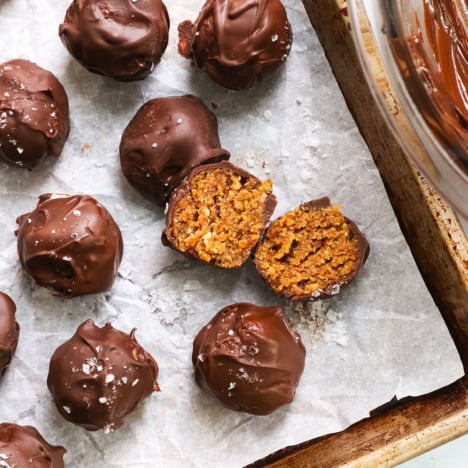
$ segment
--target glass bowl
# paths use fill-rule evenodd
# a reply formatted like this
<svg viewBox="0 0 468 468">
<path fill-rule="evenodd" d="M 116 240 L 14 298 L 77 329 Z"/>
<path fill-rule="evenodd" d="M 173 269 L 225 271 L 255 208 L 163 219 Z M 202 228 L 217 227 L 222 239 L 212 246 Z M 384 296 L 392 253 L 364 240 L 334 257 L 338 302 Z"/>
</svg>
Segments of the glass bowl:
<svg viewBox="0 0 468 468">
<path fill-rule="evenodd" d="M 348 8 L 353 36 L 363 69 L 375 98 L 400 144 L 421 172 L 442 196 L 464 218 L 468 221 L 468 0 L 348 0 Z M 373 35 L 378 58 L 382 63 L 392 93 L 399 105 L 397 112 L 388 105 L 388 91 L 382 87 L 382 81 L 375 73 L 375 59 L 369 51 L 369 28 Z M 415 138 L 421 145 L 414 144 Z"/>
</svg>

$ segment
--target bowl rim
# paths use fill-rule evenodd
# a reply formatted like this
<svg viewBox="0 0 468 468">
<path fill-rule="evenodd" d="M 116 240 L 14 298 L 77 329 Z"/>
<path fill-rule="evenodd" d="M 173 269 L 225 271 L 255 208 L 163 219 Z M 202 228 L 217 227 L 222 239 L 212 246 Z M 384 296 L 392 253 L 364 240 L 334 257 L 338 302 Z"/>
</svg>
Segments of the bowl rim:
<svg viewBox="0 0 468 468">
<path fill-rule="evenodd" d="M 440 142 L 431 128 L 420 113 L 401 76 L 401 72 L 389 47 L 383 46 L 389 38 L 386 33 L 388 26 L 382 16 L 378 25 L 373 24 L 364 0 L 348 0 L 348 13 L 351 25 L 351 32 L 356 48 L 359 61 L 372 94 L 387 124 L 402 148 L 417 168 L 446 201 L 456 209 L 464 218 L 468 220 L 468 174 L 455 164 L 447 149 Z M 361 27 L 363 13 L 366 17 L 369 30 L 373 37 L 380 61 L 389 84 L 397 99 L 399 106 L 399 112 L 403 112 L 409 127 L 403 129 L 400 123 L 402 115 L 398 121 L 390 110 L 384 93 L 380 86 L 374 71 L 375 66 L 366 50 L 363 31 Z M 380 14 L 388 0 L 373 0 L 374 14 Z M 410 131 L 420 144 L 421 148 L 416 149 L 413 143 L 407 138 Z M 421 150 L 425 157 L 425 164 L 421 159 Z"/>
</svg>

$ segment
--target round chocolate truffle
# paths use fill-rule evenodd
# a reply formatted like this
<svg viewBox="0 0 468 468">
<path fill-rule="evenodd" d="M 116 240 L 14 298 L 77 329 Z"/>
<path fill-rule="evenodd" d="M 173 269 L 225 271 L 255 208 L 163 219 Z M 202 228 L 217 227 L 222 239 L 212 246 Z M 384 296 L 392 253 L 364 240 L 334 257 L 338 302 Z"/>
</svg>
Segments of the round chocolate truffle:
<svg viewBox="0 0 468 468">
<path fill-rule="evenodd" d="M 171 192 L 192 169 L 200 164 L 216 162 L 229 159 L 229 152 L 221 148 L 218 133 L 217 120 L 214 114 L 195 96 L 187 95 L 154 99 L 148 102 L 141 107 L 123 132 L 120 147 L 120 158 L 122 170 L 127 180 L 145 196 L 155 201 L 163 207 Z"/>
<path fill-rule="evenodd" d="M 106 433 L 119 428 L 124 424 L 123 418 L 133 411 L 140 401 L 159 389 L 157 384 L 158 366 L 152 356 L 141 347 L 135 338 L 135 329 L 128 334 L 116 329 L 109 323 L 100 329 L 92 320 L 87 320 L 78 327 L 72 338 L 58 347 L 51 358 L 47 380 L 47 384 L 59 412 L 67 420 L 88 430 L 96 430 L 103 429 Z"/>
<path fill-rule="evenodd" d="M 39 285 L 45 287 L 54 295 L 67 298 L 103 292 L 110 289 L 116 277 L 123 253 L 123 244 L 120 229 L 110 214 L 98 201 L 87 195 L 69 195 L 46 194 L 41 196 L 34 211 L 18 217 L 19 228 L 16 232 L 19 258 L 24 269 Z"/>
<path fill-rule="evenodd" d="M 19 335 L 19 326 L 15 319 L 16 306 L 14 302 L 7 294 L 0 292 L 0 376 L 2 376 L 8 367 L 17 346 Z"/>
<path fill-rule="evenodd" d="M 195 370 L 195 380 L 202 389 L 216 398 L 228 409 L 259 415 L 269 414 L 284 405 L 292 402 L 305 364 L 305 349 L 298 334 L 290 329 L 284 318 L 283 307 L 261 307 L 247 303 L 238 303 L 226 307 L 219 311 L 209 323 L 201 329 L 194 341 L 192 359 Z"/>
<path fill-rule="evenodd" d="M 11 423 L 0 423 L 0 466 L 21 468 L 25 467 L 38 468 L 64 468 L 63 456 L 66 451 L 62 446 L 54 446 L 49 444 L 34 427 L 28 426 L 22 426 Z"/>
<path fill-rule="evenodd" d="M 228 162 L 223 162 L 199 166 L 192 170 L 189 174 L 173 192 L 169 201 L 165 227 L 162 237 L 162 242 L 187 255 L 203 262 L 227 269 L 238 268 L 245 262 L 258 242 L 267 223 L 276 206 L 276 198 L 272 193 L 271 179 L 263 182 L 248 172 Z"/>
<path fill-rule="evenodd" d="M 59 157 L 69 133 L 70 124 L 69 117 L 68 98 L 63 87 L 57 78 L 50 72 L 27 60 L 11 60 L 0 65 L 0 157 L 10 165 L 31 169 L 48 156 Z"/>
<path fill-rule="evenodd" d="M 292 33 L 285 9 L 280 0 L 207 0 L 194 24 L 190 20 L 179 24 L 179 52 L 187 58 L 191 58 L 195 65 L 206 70 L 209 76 L 219 84 L 227 88 L 236 90 L 249 88 L 257 81 L 272 73 L 282 65 L 288 56 L 292 42 Z"/>
<path fill-rule="evenodd" d="M 332 206 L 328 198 L 323 198 L 305 203 L 274 221 L 268 226 L 254 256 L 254 262 L 259 272 L 275 293 L 281 294 L 295 302 L 322 299 L 338 294 L 342 287 L 350 283 L 356 276 L 367 259 L 369 252 L 369 244 L 355 223 L 341 214 L 339 205 Z"/>
<path fill-rule="evenodd" d="M 168 41 L 169 19 L 165 5 L 161 0 L 73 0 L 66 13 L 63 24 L 59 26 L 59 34 L 63 43 L 70 53 L 79 63 L 92 72 L 113 78 L 119 81 L 129 81 L 142 80 L 149 75 L 160 60 L 166 48 Z"/>
</svg>

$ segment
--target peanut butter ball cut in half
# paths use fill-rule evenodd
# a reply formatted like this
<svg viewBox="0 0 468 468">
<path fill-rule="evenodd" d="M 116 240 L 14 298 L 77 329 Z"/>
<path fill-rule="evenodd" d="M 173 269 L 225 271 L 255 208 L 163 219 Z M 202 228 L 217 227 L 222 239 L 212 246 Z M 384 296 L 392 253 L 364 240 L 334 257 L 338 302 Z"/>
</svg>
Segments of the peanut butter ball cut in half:
<svg viewBox="0 0 468 468">
<path fill-rule="evenodd" d="M 339 293 L 341 288 L 351 282 L 356 276 L 367 259 L 369 251 L 369 244 L 355 223 L 341 214 L 339 206 L 331 205 L 329 199 L 325 197 L 318 200 L 308 202 L 289 212 L 272 222 L 266 230 L 263 238 L 254 255 L 254 262 L 259 272 L 275 293 L 283 295 L 295 302 L 326 298 Z"/>
<path fill-rule="evenodd" d="M 213 396 L 227 409 L 259 415 L 266 415 L 293 401 L 299 381 L 304 369 L 306 352 L 299 335 L 289 327 L 285 320 L 283 307 L 263 307 L 247 303 L 236 303 L 228 306 L 219 311 L 206 326 L 202 328 L 194 340 L 192 360 L 194 365 L 196 382 L 204 391 Z"/>
<path fill-rule="evenodd" d="M 246 261 L 259 240 L 266 225 L 276 205 L 276 198 L 272 193 L 272 184 L 270 180 L 263 182 L 244 170 L 227 162 L 199 166 L 194 169 L 173 192 L 169 201 L 165 228 L 162 238 L 163 243 L 189 256 L 209 264 L 228 269 L 238 268 Z"/>
</svg>

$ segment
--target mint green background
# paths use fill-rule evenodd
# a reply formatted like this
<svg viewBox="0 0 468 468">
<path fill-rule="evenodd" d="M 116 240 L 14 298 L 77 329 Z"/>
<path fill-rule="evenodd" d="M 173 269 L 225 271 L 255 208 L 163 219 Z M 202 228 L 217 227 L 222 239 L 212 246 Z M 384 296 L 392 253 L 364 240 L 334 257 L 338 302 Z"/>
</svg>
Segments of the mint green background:
<svg viewBox="0 0 468 468">
<path fill-rule="evenodd" d="M 399 465 L 399 468 L 468 468 L 468 435 L 466 435 L 428 452 L 412 460 Z"/>
</svg>

